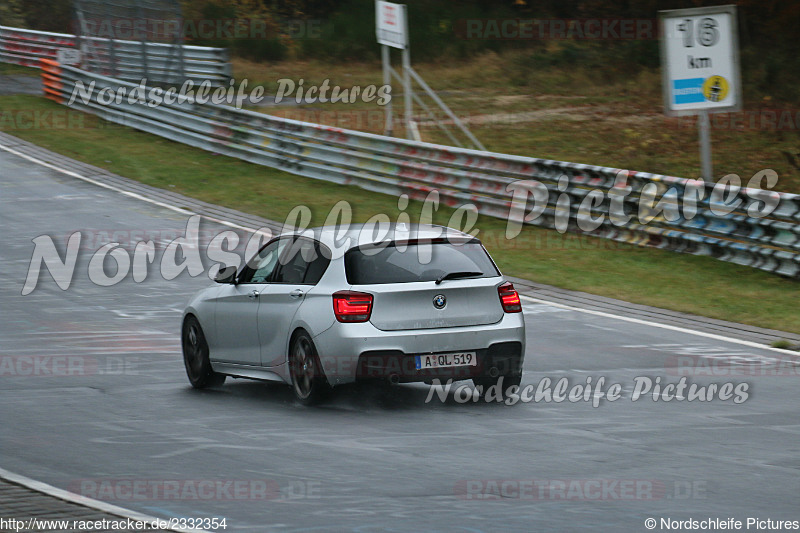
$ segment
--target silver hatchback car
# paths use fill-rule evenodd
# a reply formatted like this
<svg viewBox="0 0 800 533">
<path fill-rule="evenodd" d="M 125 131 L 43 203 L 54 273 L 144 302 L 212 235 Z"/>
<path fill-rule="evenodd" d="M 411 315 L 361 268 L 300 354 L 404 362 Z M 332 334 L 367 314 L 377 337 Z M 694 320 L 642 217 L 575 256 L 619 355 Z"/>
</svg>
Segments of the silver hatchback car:
<svg viewBox="0 0 800 533">
<path fill-rule="evenodd" d="M 238 271 L 232 266 L 220 271 L 215 280 L 218 284 L 200 291 L 188 304 L 183 314 L 182 345 L 186 370 L 192 386 L 199 388 L 221 385 L 227 376 L 286 382 L 291 385 L 298 400 L 306 405 L 320 401 L 332 387 L 361 380 L 383 379 L 392 383 L 473 379 L 474 383 L 488 388 L 503 377 L 503 387 L 520 384 L 525 348 L 525 329 L 520 299 L 512 284 L 504 279 L 478 238 L 445 227 L 397 224 L 376 239 L 374 227 L 326 227 L 279 235 L 270 241 Z"/>
</svg>

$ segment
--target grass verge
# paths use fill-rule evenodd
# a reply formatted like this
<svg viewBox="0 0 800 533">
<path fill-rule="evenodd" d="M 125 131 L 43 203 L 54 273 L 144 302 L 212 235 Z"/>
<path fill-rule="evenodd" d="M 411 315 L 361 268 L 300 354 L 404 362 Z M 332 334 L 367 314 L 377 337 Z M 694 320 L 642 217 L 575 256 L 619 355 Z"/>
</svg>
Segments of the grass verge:
<svg viewBox="0 0 800 533">
<path fill-rule="evenodd" d="M 505 273 L 539 282 L 663 308 L 792 332 L 800 334 L 800 315 L 797 311 L 800 283 L 767 273 L 712 259 L 630 246 L 576 235 L 561 235 L 553 231 L 528 226 L 514 241 L 504 239 L 505 221 L 481 216 L 477 224 L 481 237 Z M 373 215 L 384 213 L 394 220 L 400 212 L 395 198 L 359 189 L 296 176 L 276 170 L 217 155 L 124 127 L 113 125 L 34 96 L 0 96 L 0 129 L 54 151 L 151 185 L 276 220 L 283 220 L 292 208 L 301 204 L 308 206 L 313 214 L 312 226 L 322 224 L 331 208 L 340 200 L 347 200 L 352 207 L 354 221 L 365 221 Z M 62 127 L 53 122 L 28 127 L 7 118 L 19 115 L 18 111 L 65 116 Z M 434 217 L 435 223 L 448 224 L 453 211 L 442 206 Z M 414 221 L 419 218 L 421 203 L 412 202 L 406 210 Z"/>
<path fill-rule="evenodd" d="M 22 66 L 14 64 L 8 63 L 4 63 L 0 62 L 0 75 L 15 75 L 36 76 L 40 76 L 40 71 L 35 68 Z"/>
<path fill-rule="evenodd" d="M 693 178 L 700 176 L 698 133 L 695 117 L 669 118 L 663 115 L 660 69 L 644 69 L 634 75 L 605 77 L 600 69 L 556 67 L 533 68 L 525 52 L 509 52 L 502 54 L 488 53 L 466 61 L 415 64 L 415 68 L 481 142 L 491 151 Z M 772 168 L 780 175 L 776 190 L 800 193 L 800 101 L 782 100 L 767 91 L 747 86 L 744 112 L 712 115 L 712 153 L 716 177 L 737 173 L 745 183 L 760 170 Z M 279 79 L 303 80 L 305 89 L 329 79 L 330 86 L 348 87 L 382 83 L 380 63 L 355 63 L 337 64 L 309 61 L 286 61 L 268 65 L 236 59 L 233 64 L 236 77 L 264 85 L 267 95 L 276 95 Z M 260 107 L 255 110 L 296 119 L 376 133 L 384 131 L 383 107 L 358 101 L 346 104 L 315 103 L 280 109 Z M 424 141 L 446 144 L 453 144 L 435 125 L 422 123 L 419 129 Z M 403 99 L 397 93 L 394 108 L 402 113 Z M 417 107 L 414 117 L 424 121 L 428 116 Z M 404 136 L 402 124 L 395 124 L 395 135 Z M 429 106 L 436 107 L 429 98 L 422 96 Z"/>
</svg>

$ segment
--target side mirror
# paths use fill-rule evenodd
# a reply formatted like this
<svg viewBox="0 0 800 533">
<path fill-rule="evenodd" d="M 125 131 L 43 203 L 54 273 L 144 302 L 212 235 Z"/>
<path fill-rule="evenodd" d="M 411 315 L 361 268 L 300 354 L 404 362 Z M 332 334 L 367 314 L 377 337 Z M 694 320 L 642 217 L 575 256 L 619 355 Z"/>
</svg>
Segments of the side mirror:
<svg viewBox="0 0 800 533">
<path fill-rule="evenodd" d="M 215 277 L 214 281 L 218 283 L 228 284 L 235 283 L 236 276 L 237 270 L 235 266 L 229 266 L 220 270 Z"/>
</svg>

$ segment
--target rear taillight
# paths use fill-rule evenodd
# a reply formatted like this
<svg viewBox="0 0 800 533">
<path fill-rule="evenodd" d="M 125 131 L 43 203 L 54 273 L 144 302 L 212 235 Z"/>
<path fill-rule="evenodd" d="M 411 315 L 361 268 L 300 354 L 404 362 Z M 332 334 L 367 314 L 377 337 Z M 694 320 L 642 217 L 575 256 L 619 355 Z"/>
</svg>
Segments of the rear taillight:
<svg viewBox="0 0 800 533">
<path fill-rule="evenodd" d="M 512 283 L 508 282 L 501 284 L 498 288 L 498 292 L 503 310 L 507 313 L 514 313 L 521 312 L 521 303 L 520 298 Z"/>
<path fill-rule="evenodd" d="M 373 297 L 371 294 L 352 291 L 339 291 L 333 294 L 333 305 L 335 316 L 339 322 L 365 322 L 369 320 L 371 313 L 373 301 Z"/>
</svg>

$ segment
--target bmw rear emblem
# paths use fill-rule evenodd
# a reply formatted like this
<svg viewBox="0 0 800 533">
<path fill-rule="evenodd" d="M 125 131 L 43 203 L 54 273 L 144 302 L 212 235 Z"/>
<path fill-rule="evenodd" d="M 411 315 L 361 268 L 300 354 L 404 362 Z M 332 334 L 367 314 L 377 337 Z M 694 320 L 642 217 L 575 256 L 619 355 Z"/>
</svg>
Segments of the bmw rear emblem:
<svg viewBox="0 0 800 533">
<path fill-rule="evenodd" d="M 435 308 L 439 309 L 443 309 L 446 305 L 446 298 L 443 294 L 439 294 L 433 297 L 433 304 Z"/>
</svg>

